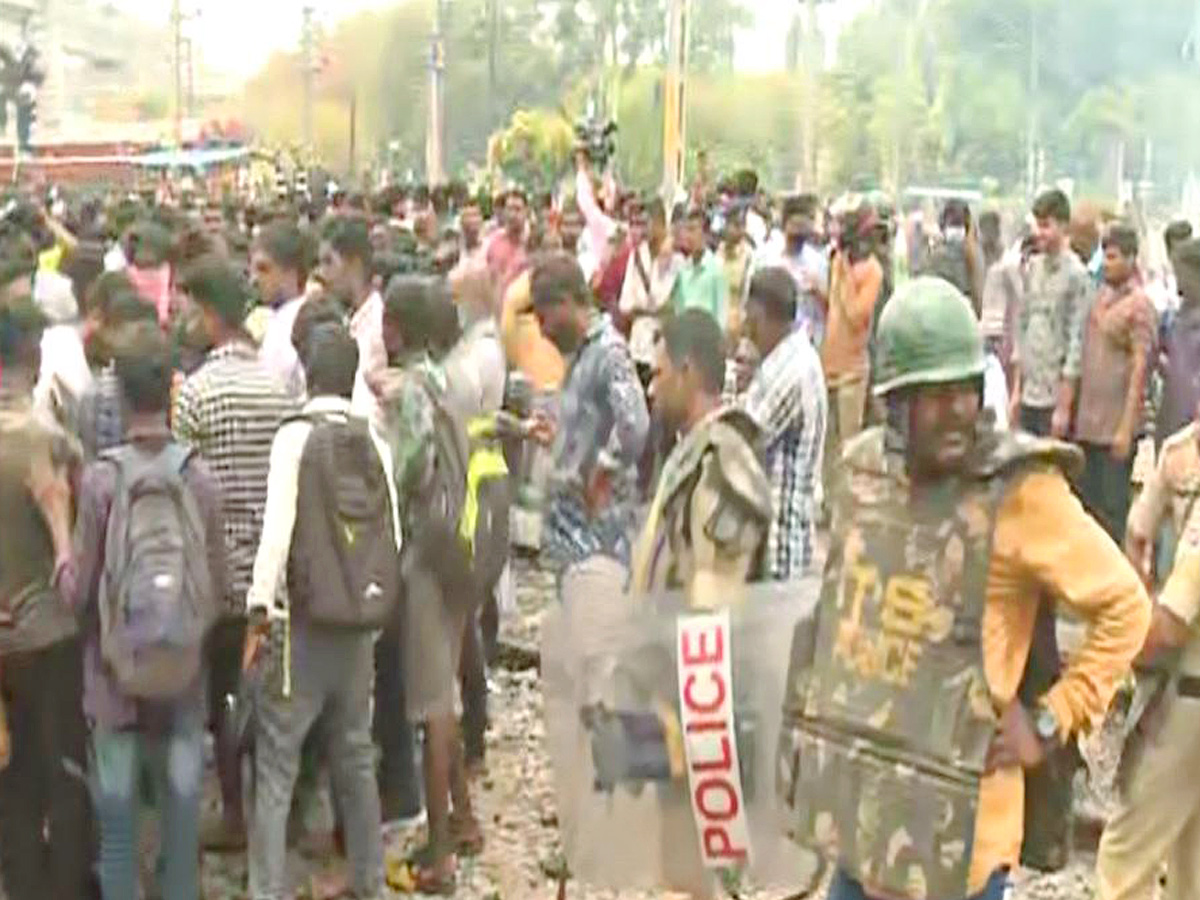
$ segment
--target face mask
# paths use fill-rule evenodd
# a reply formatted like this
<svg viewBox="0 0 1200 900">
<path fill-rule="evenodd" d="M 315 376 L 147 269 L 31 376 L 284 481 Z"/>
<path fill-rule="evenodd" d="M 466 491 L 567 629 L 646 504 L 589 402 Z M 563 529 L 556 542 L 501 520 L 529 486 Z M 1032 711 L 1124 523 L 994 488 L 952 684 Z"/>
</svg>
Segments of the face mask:
<svg viewBox="0 0 1200 900">
<path fill-rule="evenodd" d="M 945 228 L 945 240 L 949 243 L 961 243 L 965 242 L 966 236 L 966 227 L 956 226 Z"/>
</svg>

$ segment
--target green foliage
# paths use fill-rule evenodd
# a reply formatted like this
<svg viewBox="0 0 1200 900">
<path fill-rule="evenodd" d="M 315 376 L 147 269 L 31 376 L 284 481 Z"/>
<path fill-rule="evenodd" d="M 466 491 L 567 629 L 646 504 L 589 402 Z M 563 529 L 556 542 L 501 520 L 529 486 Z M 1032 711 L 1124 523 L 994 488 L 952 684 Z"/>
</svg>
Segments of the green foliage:
<svg viewBox="0 0 1200 900">
<path fill-rule="evenodd" d="M 854 94 L 850 120 L 880 123 L 899 114 L 900 151 L 889 148 L 900 164 L 888 180 L 940 177 L 995 178 L 1005 191 L 1019 190 L 1024 180 L 1029 127 L 1032 123 L 1046 163 L 1045 177 L 1071 176 L 1087 191 L 1111 196 L 1115 191 L 1117 146 L 1125 146 L 1127 173 L 1141 171 L 1144 146 L 1154 146 L 1154 175 L 1164 190 L 1178 186 L 1188 167 L 1200 164 L 1194 115 L 1181 116 L 1180 104 L 1193 112 L 1200 71 L 1180 55 L 1195 14 L 1194 0 L 1156 0 L 1152 3 L 1130 3 L 1125 0 L 932 0 L 923 7 L 912 0 L 885 0 L 846 31 L 838 65 L 827 81 L 828 94 L 845 102 L 847 78 L 866 88 Z M 843 133 L 828 152 L 836 158 L 854 144 Z M 916 102 L 917 88 L 924 87 L 925 104 Z M 885 132 L 876 130 L 874 143 L 885 143 Z M 889 175 L 885 160 L 878 169 Z"/>
<path fill-rule="evenodd" d="M 522 185 L 531 190 L 539 192 L 551 189 L 569 170 L 574 139 L 573 127 L 560 113 L 544 110 L 520 110 L 513 115 L 511 123 L 492 137 L 488 150 L 488 162 L 500 171 L 507 181 Z"/>
<path fill-rule="evenodd" d="M 812 97 L 818 187 L 834 193 L 853 183 L 877 183 L 892 188 L 924 181 L 988 186 L 1002 194 L 1020 194 L 1025 186 L 1028 128 L 1034 123 L 1047 180 L 1070 175 L 1084 191 L 1110 197 L 1116 189 L 1117 159 L 1124 159 L 1126 177 L 1140 177 L 1149 146 L 1159 194 L 1173 193 L 1189 170 L 1200 165 L 1200 66 L 1181 52 L 1194 25 L 1195 0 L 876 0 L 841 32 L 835 66 L 820 74 L 811 94 L 796 69 L 803 44 L 798 26 L 777 38 L 789 47 L 790 73 L 752 76 L 732 73 L 734 34 L 750 18 L 754 0 L 693 0 L 688 105 L 689 153 L 706 147 L 715 172 L 755 165 L 766 183 L 789 188 L 799 167 L 805 97 Z M 661 177 L 662 69 L 665 60 L 667 0 L 452 0 L 444 4 L 447 165 L 452 173 L 485 159 L 490 136 L 511 126 L 517 110 L 545 110 L 542 124 L 572 122 L 594 97 L 616 113 L 620 129 L 617 164 L 621 178 L 638 187 L 655 187 Z M 319 155 L 337 167 L 347 160 L 350 99 L 356 97 L 359 155 L 378 158 L 394 140 L 400 167 L 422 170 L 429 92 L 428 59 L 434 0 L 398 0 L 393 7 L 352 16 L 337 27 L 323 51 L 333 62 L 317 79 L 316 126 Z M 295 143 L 300 134 L 302 77 L 295 54 L 275 57 L 246 89 L 244 117 L 271 143 Z M 539 180 L 555 167 L 543 159 L 533 165 Z"/>
<path fill-rule="evenodd" d="M 622 121 L 622 141 L 657 141 L 661 133 L 661 108 L 654 113 L 656 79 L 646 75 L 665 59 L 667 0 L 454 0 L 443 4 L 443 32 L 448 63 L 445 75 L 446 149 L 448 170 L 458 172 L 485 159 L 489 138 L 520 109 L 561 110 L 571 118 L 582 113 L 589 97 L 601 92 L 610 98 L 603 108 L 637 108 L 636 129 Z M 321 48 L 330 65 L 317 75 L 314 123 L 317 156 L 337 168 L 348 163 L 351 98 L 355 98 L 359 155 L 365 159 L 386 157 L 403 169 L 422 170 L 429 97 L 429 36 L 433 20 L 433 0 L 398 0 L 393 7 L 353 15 L 339 24 Z M 301 135 L 303 83 L 300 59 L 296 53 L 276 55 L 246 87 L 241 114 L 269 145 L 297 145 Z M 728 72 L 732 63 L 734 29 L 747 21 L 748 0 L 704 0 L 693 4 L 692 55 L 695 72 Z M 649 185 L 658 181 L 657 148 L 633 164 Z M 394 141 L 399 147 L 398 155 L 385 152 Z"/>
</svg>

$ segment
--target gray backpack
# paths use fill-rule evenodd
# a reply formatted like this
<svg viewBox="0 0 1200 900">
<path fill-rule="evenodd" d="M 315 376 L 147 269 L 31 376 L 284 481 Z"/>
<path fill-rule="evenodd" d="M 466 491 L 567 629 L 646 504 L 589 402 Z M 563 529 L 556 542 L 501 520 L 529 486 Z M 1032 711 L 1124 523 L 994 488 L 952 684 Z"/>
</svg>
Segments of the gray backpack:
<svg viewBox="0 0 1200 900">
<path fill-rule="evenodd" d="M 145 454 L 127 445 L 105 452 L 100 458 L 117 466 L 116 487 L 107 525 L 104 568 L 99 595 L 101 655 L 122 692 L 137 699 L 159 700 L 177 697 L 194 683 L 200 670 L 204 642 L 218 612 L 207 557 L 208 535 L 196 498 L 183 477 L 192 452 L 171 442 L 157 455 Z"/>
<path fill-rule="evenodd" d="M 460 527 L 466 498 L 470 450 L 465 426 L 447 405 L 442 393 L 428 376 L 421 376 L 421 382 L 433 409 L 433 455 L 432 468 L 407 502 L 410 511 L 407 517 L 412 535 L 411 543 L 425 565 L 438 579 L 445 598 L 456 609 L 467 613 L 474 608 L 479 596 L 468 542 L 463 538 Z"/>
</svg>

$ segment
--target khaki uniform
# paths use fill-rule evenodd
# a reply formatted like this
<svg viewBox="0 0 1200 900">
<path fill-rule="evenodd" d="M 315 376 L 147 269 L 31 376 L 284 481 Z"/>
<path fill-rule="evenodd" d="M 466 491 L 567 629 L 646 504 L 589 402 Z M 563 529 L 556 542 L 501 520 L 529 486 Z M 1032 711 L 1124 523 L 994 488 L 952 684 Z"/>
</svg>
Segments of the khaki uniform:
<svg viewBox="0 0 1200 900">
<path fill-rule="evenodd" d="M 1200 504 L 1192 504 L 1173 568 L 1158 602 L 1191 626 L 1192 634 L 1182 651 L 1177 667 L 1156 709 L 1143 720 L 1141 730 L 1129 739 L 1140 742 L 1115 814 L 1111 818 L 1100 843 L 1097 865 L 1100 900 L 1152 900 L 1163 861 L 1169 869 L 1164 900 L 1194 900 L 1200 896 L 1200 780 L 1195 777 L 1195 760 L 1200 741 L 1200 555 Z M 1194 455 L 1196 426 L 1189 426 L 1164 445 L 1164 463 L 1190 446 Z M 1186 436 L 1187 443 L 1175 443 Z"/>
<path fill-rule="evenodd" d="M 760 575 L 772 508 L 770 486 L 755 449 L 757 428 L 742 411 L 721 406 L 696 425 L 678 443 L 667 460 L 644 528 L 633 553 L 632 594 L 637 596 L 665 590 L 685 589 L 694 608 L 713 608 L 737 602 L 738 586 Z"/>
<path fill-rule="evenodd" d="M 634 601 L 660 591 L 683 589 L 692 608 L 713 609 L 738 603 L 741 585 L 761 572 L 771 514 L 770 486 L 754 448 L 758 429 L 742 411 L 722 406 L 695 425 L 678 443 L 667 460 L 644 527 L 634 551 L 631 591 Z M 658 793 L 664 883 L 667 887 L 694 897 L 713 897 L 713 877 L 701 866 L 690 804 L 684 782 L 663 786 Z"/>
<path fill-rule="evenodd" d="M 1169 513 L 1174 536 L 1182 533 L 1189 507 L 1200 493 L 1200 426 L 1193 422 L 1172 435 L 1162 446 L 1157 464 L 1130 512 L 1127 528 L 1129 532 L 1153 538 Z"/>
</svg>

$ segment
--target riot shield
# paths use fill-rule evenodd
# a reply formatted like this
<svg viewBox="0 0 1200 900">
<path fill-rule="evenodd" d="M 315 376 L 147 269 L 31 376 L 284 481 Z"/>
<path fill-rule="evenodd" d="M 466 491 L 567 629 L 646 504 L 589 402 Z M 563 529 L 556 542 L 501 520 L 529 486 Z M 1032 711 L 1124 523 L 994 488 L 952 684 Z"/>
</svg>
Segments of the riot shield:
<svg viewBox="0 0 1200 900">
<path fill-rule="evenodd" d="M 548 744 L 553 765 L 564 851 L 574 877 L 607 888 L 684 890 L 698 897 L 710 895 L 719 878 L 745 878 L 758 885 L 800 886 L 810 883 L 817 859 L 784 838 L 785 814 L 775 790 L 776 749 L 793 632 L 797 623 L 813 614 L 819 589 L 819 579 L 743 586 L 726 611 L 689 611 L 681 594 L 664 594 L 634 599 L 626 594 L 627 571 L 611 560 L 594 558 L 564 573 L 561 602 L 543 621 L 542 672 Z"/>
</svg>

